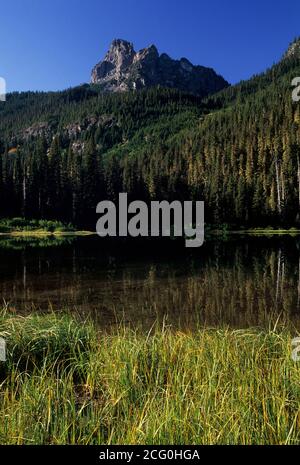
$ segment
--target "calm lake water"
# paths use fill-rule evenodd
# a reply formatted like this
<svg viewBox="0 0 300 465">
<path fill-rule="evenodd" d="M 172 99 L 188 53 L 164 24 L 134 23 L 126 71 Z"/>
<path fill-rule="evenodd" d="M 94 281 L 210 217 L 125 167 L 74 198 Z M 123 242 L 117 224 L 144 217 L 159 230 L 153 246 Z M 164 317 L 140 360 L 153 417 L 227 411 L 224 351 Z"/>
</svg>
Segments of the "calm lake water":
<svg viewBox="0 0 300 465">
<path fill-rule="evenodd" d="M 150 327 L 155 320 L 166 318 L 167 323 L 179 328 L 192 328 L 196 321 L 212 326 L 226 325 L 241 328 L 257 325 L 266 326 L 279 315 L 290 320 L 299 327 L 300 315 L 300 238 L 288 236 L 260 237 L 234 236 L 226 240 L 209 240 L 199 249 L 185 249 L 183 245 L 169 240 L 162 243 L 149 241 L 145 242 L 134 240 L 130 243 L 117 243 L 92 236 L 72 238 L 64 240 L 47 239 L 43 241 L 32 240 L 14 240 L 2 237 L 0 241 L 0 301 L 21 315 L 34 309 L 42 311 L 67 309 L 72 312 L 91 315 L 104 328 L 120 320 L 136 326 Z"/>
</svg>

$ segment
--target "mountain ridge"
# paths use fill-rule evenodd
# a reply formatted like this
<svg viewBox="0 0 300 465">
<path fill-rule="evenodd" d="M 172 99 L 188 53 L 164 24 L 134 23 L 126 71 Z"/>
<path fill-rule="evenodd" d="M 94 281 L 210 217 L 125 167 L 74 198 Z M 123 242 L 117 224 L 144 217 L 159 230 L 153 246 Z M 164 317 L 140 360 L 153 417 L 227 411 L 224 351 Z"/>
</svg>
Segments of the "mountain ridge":
<svg viewBox="0 0 300 465">
<path fill-rule="evenodd" d="M 300 75 L 300 58 L 293 52 L 263 73 L 204 98 L 177 90 L 158 87 L 146 88 L 136 92 L 104 93 L 98 85 L 84 85 L 60 92 L 8 94 L 7 101 L 0 106 L 0 216 L 11 217 L 19 216 L 56 219 L 73 223 L 83 228 L 95 225 L 95 206 L 100 199 L 116 200 L 119 192 L 128 192 L 129 198 L 148 201 L 152 199 L 171 200 L 204 200 L 206 204 L 206 221 L 213 224 L 228 223 L 232 225 L 300 227 L 300 105 L 292 101 L 292 78 Z"/>
</svg>

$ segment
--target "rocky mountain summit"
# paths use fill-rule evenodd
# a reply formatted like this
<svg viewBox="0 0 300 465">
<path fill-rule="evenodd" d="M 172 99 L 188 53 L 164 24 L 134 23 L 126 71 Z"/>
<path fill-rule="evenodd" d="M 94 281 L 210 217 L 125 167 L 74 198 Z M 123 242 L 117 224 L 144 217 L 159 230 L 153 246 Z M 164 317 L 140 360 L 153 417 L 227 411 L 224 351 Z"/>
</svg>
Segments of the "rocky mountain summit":
<svg viewBox="0 0 300 465">
<path fill-rule="evenodd" d="M 174 60 L 164 53 L 160 55 L 154 44 L 137 52 L 136 52 L 132 43 L 121 39 L 117 39 L 112 42 L 109 50 L 102 61 L 101 61 L 92 69 L 91 82 L 94 84 L 100 84 L 104 92 L 118 92 L 141 89 L 156 86 L 175 88 L 187 92 L 202 96 L 221 90 L 229 85 L 225 79 L 217 74 L 213 69 L 202 66 L 195 66 L 185 58 L 178 60 Z"/>
</svg>

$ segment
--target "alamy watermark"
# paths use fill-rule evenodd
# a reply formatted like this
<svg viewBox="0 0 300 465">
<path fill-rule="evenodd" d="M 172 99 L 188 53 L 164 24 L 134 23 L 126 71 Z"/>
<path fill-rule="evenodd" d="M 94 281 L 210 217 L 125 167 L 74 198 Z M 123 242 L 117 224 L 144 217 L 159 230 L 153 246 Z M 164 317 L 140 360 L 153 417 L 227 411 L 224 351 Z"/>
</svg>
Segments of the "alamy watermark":
<svg viewBox="0 0 300 465">
<path fill-rule="evenodd" d="M 6 101 L 6 82 L 4 78 L 0 77 L 0 103 L 2 100 L 2 102 Z"/>
<path fill-rule="evenodd" d="M 101 202 L 97 205 L 96 212 L 102 215 L 97 222 L 96 228 L 97 234 L 101 237 L 124 237 L 128 236 L 135 237 L 185 237 L 185 247 L 200 247 L 204 241 L 204 201 L 183 201 L 185 202 L 175 201 L 171 202 L 165 201 L 151 201 L 149 206 L 143 201 L 135 200 L 128 205 L 127 193 L 119 193 L 118 213 L 114 202 L 106 200 Z"/>
<path fill-rule="evenodd" d="M 300 77 L 295 77 L 292 81 L 291 85 L 296 88 L 292 91 L 292 100 L 295 102 L 299 102 L 300 100 Z"/>
<path fill-rule="evenodd" d="M 6 360 L 6 343 L 4 339 L 0 337 L 0 362 L 5 362 Z"/>
<path fill-rule="evenodd" d="M 292 349 L 292 354 L 291 356 L 293 361 L 296 362 L 300 361 L 300 337 L 296 337 L 291 341 Z"/>
</svg>

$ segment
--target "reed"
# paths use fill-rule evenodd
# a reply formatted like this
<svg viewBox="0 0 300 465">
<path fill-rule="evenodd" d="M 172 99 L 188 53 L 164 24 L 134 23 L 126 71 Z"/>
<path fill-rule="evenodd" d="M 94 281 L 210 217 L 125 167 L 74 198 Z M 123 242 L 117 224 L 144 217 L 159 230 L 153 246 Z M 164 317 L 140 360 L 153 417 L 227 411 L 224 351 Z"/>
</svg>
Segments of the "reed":
<svg viewBox="0 0 300 465">
<path fill-rule="evenodd" d="M 267 330 L 196 329 L 192 332 L 180 332 L 158 325 L 147 334 L 120 326 L 110 334 L 101 332 L 89 321 L 77 321 L 69 316 L 33 315 L 25 317 L 12 316 L 3 311 L 0 316 L 0 336 L 6 338 L 8 349 L 8 362 L 0 362 L 0 444 L 300 444 L 300 364 L 291 360 L 291 336 L 287 329 L 278 327 Z"/>
</svg>

